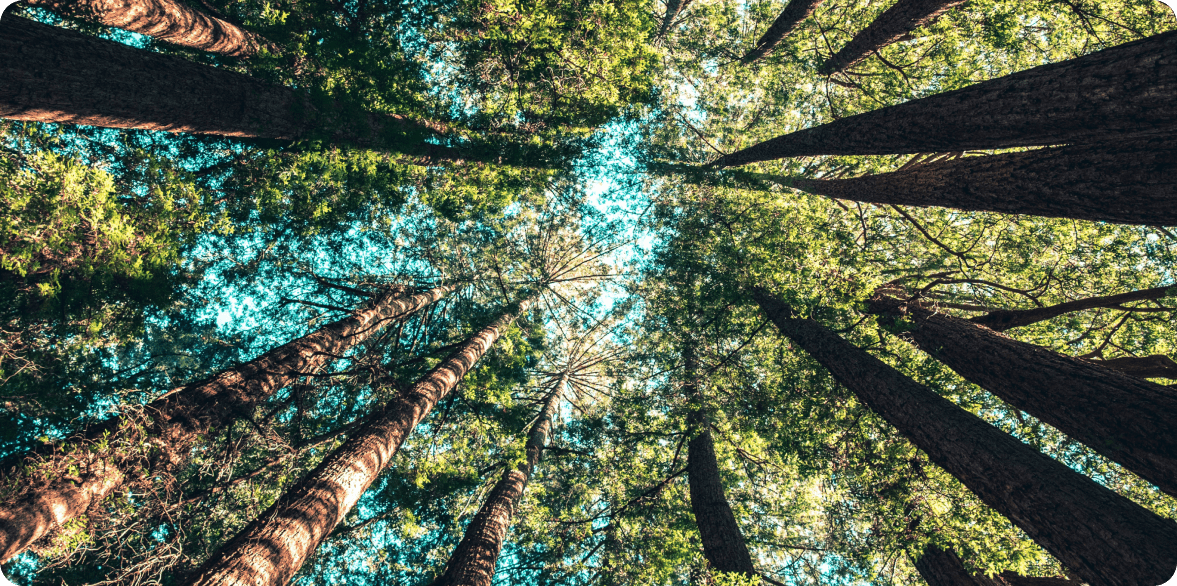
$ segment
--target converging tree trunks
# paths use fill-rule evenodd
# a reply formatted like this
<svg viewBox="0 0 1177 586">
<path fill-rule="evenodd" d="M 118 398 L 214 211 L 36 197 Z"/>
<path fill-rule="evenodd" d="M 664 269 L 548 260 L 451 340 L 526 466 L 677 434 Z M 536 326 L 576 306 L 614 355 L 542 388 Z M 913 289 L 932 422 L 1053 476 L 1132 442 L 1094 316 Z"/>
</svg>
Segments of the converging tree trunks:
<svg viewBox="0 0 1177 586">
<path fill-rule="evenodd" d="M 186 462 L 192 447 L 212 430 L 250 414 L 254 408 L 300 377 L 310 374 L 395 321 L 400 320 L 443 298 L 454 287 L 446 285 L 412 296 L 385 295 L 353 315 L 324 326 L 318 330 L 272 350 L 244 364 L 224 371 L 210 378 L 175 389 L 145 407 L 143 421 L 122 416 L 86 430 L 43 454 L 34 454 L 6 464 L 0 482 L 27 484 L 17 499 L 0 507 L 0 563 L 25 550 L 33 542 L 81 514 L 126 482 L 126 477 L 147 471 L 180 466 Z M 79 470 L 77 477 L 61 472 L 72 467 Z M 38 470 L 44 471 L 49 478 L 43 480 Z M 22 469 L 27 465 L 33 470 L 27 473 Z"/>
<path fill-rule="evenodd" d="M 292 487 L 269 508 L 211 556 L 184 584 L 191 586 L 283 585 L 287 583 L 389 464 L 408 435 L 439 401 L 447 395 L 531 303 L 530 297 L 509 308 L 494 321 L 459 346 L 449 357 L 388 403 L 365 425 L 351 434 L 345 443 L 328 456 L 307 476 Z"/>
<path fill-rule="evenodd" d="M 1177 32 L 1168 32 L 1066 61 L 1045 65 L 989 81 L 857 115 L 786 134 L 721 157 L 710 166 L 729 167 L 790 157 L 817 155 L 865 155 L 952 152 L 983 149 L 1086 143 L 1132 137 L 1166 137 L 1177 131 L 1177 104 L 1168 98 L 1177 90 Z"/>
<path fill-rule="evenodd" d="M 1177 390 L 1124 374 L 1105 367 L 1012 339 L 966 320 L 939 313 L 915 301 L 909 302 L 896 298 L 892 289 L 881 289 L 872 300 L 869 310 L 889 321 L 903 319 L 901 336 L 949 367 L 966 379 L 1090 447 L 1102 455 L 1121 464 L 1171 495 L 1177 495 L 1177 438 L 1166 431 L 1177 426 Z"/>
<path fill-rule="evenodd" d="M 795 317 L 793 309 L 764 289 L 753 289 L 750 295 L 779 329 L 833 374 L 835 379 L 896 428 L 940 466 L 962 482 L 985 503 L 999 511 L 1086 582 L 1119 586 L 1164 583 L 1177 565 L 1177 523 L 1162 518 L 1010 436 L 914 381 L 848 342 L 815 321 Z"/>
</svg>

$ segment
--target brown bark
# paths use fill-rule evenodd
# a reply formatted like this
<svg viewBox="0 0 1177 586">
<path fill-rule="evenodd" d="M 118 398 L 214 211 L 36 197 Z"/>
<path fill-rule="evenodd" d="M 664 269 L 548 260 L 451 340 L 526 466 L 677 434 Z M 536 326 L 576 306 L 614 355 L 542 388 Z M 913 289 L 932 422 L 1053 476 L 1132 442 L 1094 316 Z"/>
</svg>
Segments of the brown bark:
<svg viewBox="0 0 1177 586">
<path fill-rule="evenodd" d="M 1101 296 L 1075 300 L 1045 307 L 1022 310 L 1008 310 L 992 311 L 984 315 L 973 317 L 969 321 L 996 331 L 1004 331 L 1012 328 L 1026 326 L 1072 312 L 1098 308 L 1115 308 L 1126 303 L 1150 300 L 1158 300 L 1170 295 L 1177 294 L 1177 286 L 1169 285 L 1107 296 Z"/>
<path fill-rule="evenodd" d="M 290 489 L 273 505 L 217 551 L 183 584 L 208 586 L 285 585 L 389 464 L 410 432 L 458 383 L 529 304 L 530 300 L 524 300 L 465 342 L 444 361 L 383 407 L 379 414 L 349 437 L 347 441 L 328 456 L 306 477 Z"/>
<path fill-rule="evenodd" d="M 824 0 L 790 0 L 774 22 L 758 40 L 755 47 L 746 54 L 740 61 L 745 64 L 750 64 L 764 57 L 776 47 L 779 43 L 802 23 L 805 19 L 809 18 Z"/>
<path fill-rule="evenodd" d="M 711 166 L 727 167 L 789 157 L 832 154 L 853 155 L 949 152 L 1012 147 L 1086 143 L 1132 136 L 1170 136 L 1177 130 L 1177 104 L 1170 98 L 1177 90 L 1177 32 L 1168 32 L 1066 61 L 1042 66 L 956 90 L 849 117 L 765 141 L 716 160 Z"/>
<path fill-rule="evenodd" d="M 674 21 L 689 5 L 692 0 L 667 0 L 667 9 L 660 29 L 657 38 L 664 37 L 669 31 Z"/>
<path fill-rule="evenodd" d="M 978 574 L 970 574 L 954 552 L 944 550 L 931 545 L 915 564 L 921 576 L 929 586 L 1082 586 L 1079 582 L 1063 578 L 1027 577 L 1008 570 L 992 577 Z"/>
<path fill-rule="evenodd" d="M 714 443 L 698 380 L 698 370 L 693 348 L 688 341 L 683 351 L 686 380 L 684 386 L 684 392 L 699 405 L 690 415 L 690 424 L 692 436 L 688 444 L 688 479 L 691 508 L 698 528 L 705 556 L 713 571 L 736 572 L 751 576 L 756 575 L 745 540 L 725 495 L 714 448 Z"/>
<path fill-rule="evenodd" d="M 139 471 L 176 466 L 185 462 L 193 446 L 214 430 L 250 413 L 254 408 L 305 373 L 313 372 L 393 321 L 401 319 L 442 298 L 453 287 L 445 285 L 411 297 L 385 297 L 356 313 L 272 350 L 244 364 L 224 371 L 210 378 L 179 387 L 146 406 L 147 421 L 143 430 L 137 430 L 136 422 L 122 416 L 87 429 L 47 454 L 34 454 L 5 469 L 0 487 L 17 487 L 29 483 L 16 497 L 0 506 L 0 562 L 5 561 L 98 502 Z M 58 472 L 55 479 L 44 481 L 29 478 L 22 468 L 26 465 Z M 157 454 L 148 457 L 140 451 L 126 447 L 140 444 L 139 433 Z M 72 465 L 81 469 L 77 478 L 60 475 Z"/>
<path fill-rule="evenodd" d="M 82 18 L 108 26 L 135 32 L 173 44 L 203 51 L 231 56 L 244 57 L 255 55 L 263 47 L 273 47 L 264 38 L 223 20 L 203 13 L 175 0 L 24 0 L 28 5 L 44 8 L 69 16 Z"/>
<path fill-rule="evenodd" d="M 534 470 L 540 461 L 550 435 L 552 420 L 558 406 L 567 377 L 567 372 L 548 395 L 538 416 L 530 431 L 525 450 L 527 460 L 516 468 L 508 470 L 494 487 L 478 512 L 468 525 L 462 540 L 453 552 L 444 574 L 430 586 L 491 586 L 496 564 L 514 513 L 521 499 Z"/>
<path fill-rule="evenodd" d="M 971 382 L 1066 434 L 1152 483 L 1170 495 L 1177 495 L 1177 438 L 1170 432 L 1177 427 L 1177 390 L 1124 374 L 1099 365 L 1016 340 L 965 320 L 936 312 L 915 302 L 906 303 L 891 296 L 892 289 L 884 289 L 873 298 L 869 310 L 888 321 L 905 316 L 903 337 Z"/>
<path fill-rule="evenodd" d="M 795 318 L 790 307 L 763 289 L 752 290 L 752 296 L 778 328 L 832 373 L 833 377 L 927 454 L 930 460 L 954 476 L 989 506 L 997 510 L 1088 583 L 1112 586 L 1164 583 L 1177 565 L 1177 524 L 1164 519 L 1021 442 L 919 384 L 810 319 Z"/>
<path fill-rule="evenodd" d="M 885 11 L 860 32 L 846 45 L 820 67 L 819 72 L 824 75 L 842 71 L 856 64 L 885 47 L 897 41 L 917 29 L 932 23 L 947 11 L 965 2 L 967 0 L 899 0 Z"/>
<path fill-rule="evenodd" d="M 1177 224 L 1177 139 L 1147 139 L 1097 145 L 1050 148 L 988 156 L 962 158 L 916 166 L 900 171 L 847 179 L 820 180 L 794 179 L 790 185 L 808 192 L 840 199 L 881 204 L 948 207 L 965 210 L 998 212 L 1132 224 L 1165 225 Z"/>
<path fill-rule="evenodd" d="M 1132 376 L 1142 378 L 1177 378 L 1177 363 L 1167 356 L 1163 355 L 1152 355 L 1141 357 L 1125 357 L 1096 361 L 1092 363 Z"/>
<path fill-rule="evenodd" d="M 76 32 L 6 15 L 0 27 L 0 103 L 0 117 L 19 120 L 203 134 L 236 138 L 253 138 L 283 140 L 322 140 L 390 150 L 437 159 L 456 159 L 451 149 L 425 143 L 425 139 L 439 134 L 429 124 L 393 115 L 349 111 L 333 104 L 319 105 L 305 92 L 263 83 L 243 74 L 202 65 L 176 57 L 146 51 Z"/>
</svg>

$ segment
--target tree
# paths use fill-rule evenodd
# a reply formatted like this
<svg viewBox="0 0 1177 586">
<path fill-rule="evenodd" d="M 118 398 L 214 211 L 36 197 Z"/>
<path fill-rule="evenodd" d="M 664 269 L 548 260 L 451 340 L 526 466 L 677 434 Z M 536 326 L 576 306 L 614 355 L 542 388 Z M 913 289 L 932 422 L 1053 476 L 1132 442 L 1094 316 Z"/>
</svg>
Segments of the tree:
<svg viewBox="0 0 1177 586">
<path fill-rule="evenodd" d="M 950 550 L 944 550 L 935 546 L 929 546 L 914 564 L 928 586 L 1079 586 L 1079 582 L 1063 578 L 1043 578 L 1022 576 L 1012 572 L 1005 572 L 994 577 L 968 573 L 958 556 Z"/>
<path fill-rule="evenodd" d="M 1177 394 L 1172 389 L 1087 362 L 1014 340 L 962 319 L 937 313 L 917 302 L 907 302 L 894 296 L 894 291 L 881 289 L 872 301 L 871 312 L 893 320 L 905 315 L 908 325 L 892 321 L 906 338 L 968 380 L 1091 447 L 1095 451 L 1123 465 L 1171 495 L 1177 494 L 1177 446 L 1160 431 L 1175 423 L 1167 419 L 1177 412 Z"/>
<path fill-rule="evenodd" d="M 899 0 L 861 31 L 847 44 L 820 66 L 819 72 L 825 75 L 844 71 L 890 44 L 899 41 L 917 29 L 933 22 L 943 14 L 966 1 L 964 0 Z"/>
<path fill-rule="evenodd" d="M 0 117 L 16 120 L 81 124 L 114 128 L 136 128 L 232 137 L 284 140 L 324 140 L 394 151 L 429 160 L 461 159 L 452 149 L 427 143 L 425 139 L 442 135 L 437 126 L 400 116 L 347 110 L 330 103 L 318 103 L 308 93 L 268 84 L 238 73 L 213 68 L 174 57 L 152 53 L 94 37 L 10 16 L 0 26 L 0 50 L 20 57 L 6 61 L 0 74 L 6 81 L 0 93 Z"/>
<path fill-rule="evenodd" d="M 566 370 L 555 382 L 543 400 L 541 409 L 530 429 L 525 447 L 525 461 L 518 466 L 505 471 L 467 527 L 462 540 L 452 554 L 443 575 L 431 584 L 435 586 L 463 585 L 487 586 L 491 584 L 496 564 L 512 519 L 534 470 L 539 463 L 550 436 L 554 417 L 564 389 L 569 384 Z"/>
<path fill-rule="evenodd" d="M 757 61 L 767 55 L 790 33 L 806 19 L 810 17 L 821 4 L 823 0 L 790 0 L 777 18 L 758 40 L 755 47 L 746 53 L 741 60 L 745 65 Z"/>
<path fill-rule="evenodd" d="M 277 49 L 262 37 L 227 21 L 204 13 L 176 0 L 28 0 L 28 5 L 45 8 L 69 16 L 76 16 L 105 25 L 135 32 L 179 46 L 236 57 L 255 56 L 264 46 L 273 51 Z"/>
<path fill-rule="evenodd" d="M 902 432 L 935 462 L 961 481 L 987 504 L 1003 514 L 1087 582 L 1106 584 L 1161 583 L 1177 564 L 1177 526 L 1055 461 L 965 411 L 844 340 L 811 319 L 797 318 L 789 306 L 761 288 L 751 294 L 779 330 L 809 353 L 864 402 Z"/>
<path fill-rule="evenodd" d="M 698 406 L 691 415 L 690 430 L 691 438 L 688 443 L 687 469 L 690 492 L 691 507 L 702 541 L 705 555 L 712 569 L 719 572 L 736 573 L 751 577 L 757 576 L 743 536 L 725 496 L 719 472 L 712 435 L 699 384 L 699 371 L 691 341 L 684 343 L 683 354 L 685 377 L 683 390 Z"/>
<path fill-rule="evenodd" d="M 130 413 L 87 429 L 45 454 L 35 454 L 18 463 L 6 463 L 3 482 L 9 495 L 0 511 L 0 560 L 7 560 L 41 537 L 69 522 L 141 472 L 156 471 L 184 464 L 192 448 L 207 432 L 248 414 L 256 406 L 305 373 L 313 372 L 340 354 L 378 332 L 382 328 L 433 303 L 452 290 L 453 286 L 442 286 L 411 296 L 384 295 L 353 315 L 272 350 L 240 366 L 223 371 L 212 377 L 174 389 L 143 408 L 143 421 Z M 153 446 L 149 452 L 136 447 L 141 443 Z"/>
<path fill-rule="evenodd" d="M 853 155 L 947 152 L 1072 143 L 1088 143 L 1119 138 L 1161 136 L 1169 132 L 1177 116 L 1156 92 L 1173 85 L 1175 68 L 1167 59 L 1177 41 L 1177 34 L 1165 33 L 1066 61 L 1042 66 L 956 90 L 852 116 L 777 137 L 716 159 L 710 166 L 723 168 L 783 158 L 826 154 Z"/>
<path fill-rule="evenodd" d="M 1149 300 L 1157 301 L 1173 295 L 1173 286 L 1163 286 L 1111 295 L 1085 298 L 1032 309 L 1014 310 L 999 309 L 968 319 L 972 322 L 998 332 L 1003 332 L 1010 329 L 1029 325 L 1068 313 L 1097 308 L 1119 308 L 1126 303 Z"/>
<path fill-rule="evenodd" d="M 504 311 L 497 319 L 464 342 L 447 358 L 411 387 L 387 404 L 327 458 L 310 474 L 289 490 L 268 510 L 216 551 L 185 584 L 221 584 L 241 581 L 278 585 L 286 584 L 318 546 L 344 517 L 387 466 L 413 428 L 453 389 L 531 302 L 530 298 L 524 298 Z"/>
<path fill-rule="evenodd" d="M 1072 218 L 1085 220 L 1154 225 L 1177 224 L 1177 213 L 1171 212 L 1174 143 L 1164 138 L 1137 141 L 1042 149 L 979 157 L 958 158 L 913 166 L 900 171 L 847 179 L 777 179 L 781 183 L 813 193 L 839 199 L 880 204 L 948 207 L 958 209 Z"/>
</svg>

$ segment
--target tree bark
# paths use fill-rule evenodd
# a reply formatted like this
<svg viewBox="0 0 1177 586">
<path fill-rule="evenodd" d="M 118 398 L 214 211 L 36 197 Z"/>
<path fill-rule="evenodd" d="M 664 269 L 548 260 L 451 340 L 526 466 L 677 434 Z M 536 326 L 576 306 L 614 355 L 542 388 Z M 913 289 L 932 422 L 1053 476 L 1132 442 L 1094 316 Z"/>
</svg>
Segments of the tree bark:
<svg viewBox="0 0 1177 586">
<path fill-rule="evenodd" d="M 526 461 L 516 468 L 506 471 L 500 481 L 495 485 L 477 514 L 468 525 L 462 540 L 456 548 L 441 578 L 430 586 L 490 586 L 495 572 L 495 567 L 514 513 L 548 442 L 554 416 L 567 380 L 566 371 L 554 388 L 548 395 L 538 416 L 529 433 L 525 449 Z"/>
<path fill-rule="evenodd" d="M 1177 390 L 1010 338 L 965 320 L 936 312 L 915 302 L 904 302 L 891 296 L 889 290 L 883 289 L 873 298 L 868 310 L 888 321 L 905 316 L 903 337 L 971 382 L 1066 434 L 1152 483 L 1168 494 L 1177 496 L 1177 438 L 1170 431 L 1177 428 Z"/>
<path fill-rule="evenodd" d="M 711 166 L 728 167 L 782 158 L 815 155 L 860 155 L 947 152 L 1027 146 L 1088 143 L 1126 137 L 1171 136 L 1177 128 L 1177 103 L 1170 99 L 1177 90 L 1177 32 L 1168 32 L 1066 61 L 1045 65 L 960 89 L 853 116 L 774 138 L 717 159 Z"/>
<path fill-rule="evenodd" d="M 774 49 L 777 45 L 806 19 L 810 17 L 824 0 L 790 0 L 774 22 L 758 40 L 755 47 L 746 54 L 740 61 L 745 64 L 750 64 L 762 58 Z"/>
<path fill-rule="evenodd" d="M 1107 296 L 1101 296 L 1075 300 L 1046 307 L 1021 310 L 1009 310 L 993 311 L 981 316 L 973 317 L 969 321 L 999 332 L 1036 323 L 1069 313 L 1096 308 L 1115 308 L 1125 303 L 1161 299 L 1171 295 L 1177 295 L 1177 286 L 1168 285 L 1159 287 Z"/>
<path fill-rule="evenodd" d="M 247 414 L 272 395 L 306 373 L 314 371 L 348 349 L 365 340 L 394 320 L 399 320 L 442 298 L 454 287 L 444 286 L 410 297 L 387 296 L 363 310 L 270 351 L 242 365 L 221 372 L 210 378 L 175 389 L 146 406 L 144 430 L 137 429 L 140 422 L 124 415 L 89 428 L 46 454 L 33 454 L 4 466 L 0 486 L 29 486 L 0 506 L 0 562 L 6 561 L 42 537 L 81 514 L 141 471 L 180 466 L 201 438 Z M 40 469 L 57 473 L 53 480 L 42 481 L 23 471 L 25 465 Z M 156 454 L 148 456 L 133 447 L 147 442 Z M 72 466 L 80 469 L 76 477 L 63 473 Z"/>
<path fill-rule="evenodd" d="M 683 354 L 685 370 L 684 393 L 699 405 L 691 414 L 689 422 L 692 436 L 688 444 L 688 479 L 691 507 L 700 535 L 705 556 L 713 571 L 742 573 L 747 576 L 757 576 L 745 540 L 725 495 L 715 453 L 713 439 L 699 384 L 697 363 L 692 342 L 688 341 L 684 347 Z"/>
<path fill-rule="evenodd" d="M 673 22 L 688 6 L 692 0 L 667 0 L 667 9 L 660 29 L 657 38 L 663 37 L 668 33 Z"/>
<path fill-rule="evenodd" d="M 1007 571 L 992 577 L 967 572 L 959 558 L 954 552 L 943 550 L 935 546 L 929 546 L 923 555 L 914 564 L 922 577 L 929 586 L 1082 586 L 1079 582 L 1062 578 L 1025 577 L 1011 571 Z"/>
<path fill-rule="evenodd" d="M 984 211 L 1145 225 L 1177 225 L 1177 139 L 1150 139 L 1146 140 L 1087 146 L 1050 148 L 988 156 L 970 157 L 915 166 L 906 170 L 854 178 L 828 180 L 794 179 L 791 186 L 811 193 L 855 201 L 882 204 L 946 207 L 974 211 Z"/>
<path fill-rule="evenodd" d="M 873 21 L 847 44 L 821 66 L 819 72 L 824 75 L 840 72 L 856 64 L 885 47 L 897 41 L 917 29 L 932 23 L 947 11 L 965 2 L 967 0 L 899 0 Z"/>
<path fill-rule="evenodd" d="M 263 83 L 249 76 L 135 48 L 76 32 L 6 15 L 0 25 L 0 98 L 0 116 L 7 119 L 202 134 L 234 138 L 252 138 L 288 141 L 313 139 L 372 148 L 381 148 L 434 159 L 461 159 L 450 148 L 425 143 L 426 138 L 440 136 L 431 125 L 400 116 L 353 111 L 331 104 L 320 106 L 305 92 Z"/>
<path fill-rule="evenodd" d="M 368 423 L 352 433 L 346 442 L 329 455 L 306 477 L 290 489 L 273 505 L 217 551 L 190 577 L 182 583 L 187 586 L 277 586 L 286 584 L 389 464 L 410 432 L 457 384 L 529 304 L 525 299 L 506 311 L 497 319 L 461 345 L 454 353 L 390 402 Z"/>
<path fill-rule="evenodd" d="M 238 57 L 247 57 L 257 54 L 262 47 L 274 47 L 262 37 L 221 19 L 210 16 L 176 0 L 24 0 L 28 5 L 40 7 L 66 15 L 82 18 L 101 24 L 134 32 L 176 45 L 208 52 Z"/>
<path fill-rule="evenodd" d="M 822 364 L 843 385 L 927 454 L 929 459 L 958 479 L 985 503 L 1001 513 L 1088 583 L 1112 586 L 1162 584 L 1177 566 L 1177 526 L 1010 436 L 912 380 L 812 320 L 796 318 L 789 306 L 763 289 L 752 290 L 752 297 L 781 331 Z"/>
<path fill-rule="evenodd" d="M 1092 363 L 1135 377 L 1144 378 L 1177 378 L 1177 363 L 1167 356 L 1163 355 L 1152 355 L 1141 357 L 1125 357 L 1096 361 Z"/>
</svg>

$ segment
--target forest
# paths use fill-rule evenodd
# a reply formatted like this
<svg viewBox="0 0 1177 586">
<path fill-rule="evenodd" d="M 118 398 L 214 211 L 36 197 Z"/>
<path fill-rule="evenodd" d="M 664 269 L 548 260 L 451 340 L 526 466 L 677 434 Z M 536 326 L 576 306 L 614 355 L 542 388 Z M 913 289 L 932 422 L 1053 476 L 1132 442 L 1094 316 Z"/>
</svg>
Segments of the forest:
<svg viewBox="0 0 1177 586">
<path fill-rule="evenodd" d="M 0 16 L 0 584 L 32 585 L 777 586 L 1159 586 L 1177 575 L 1177 16 L 1158 0 L 21 0 Z"/>
</svg>

